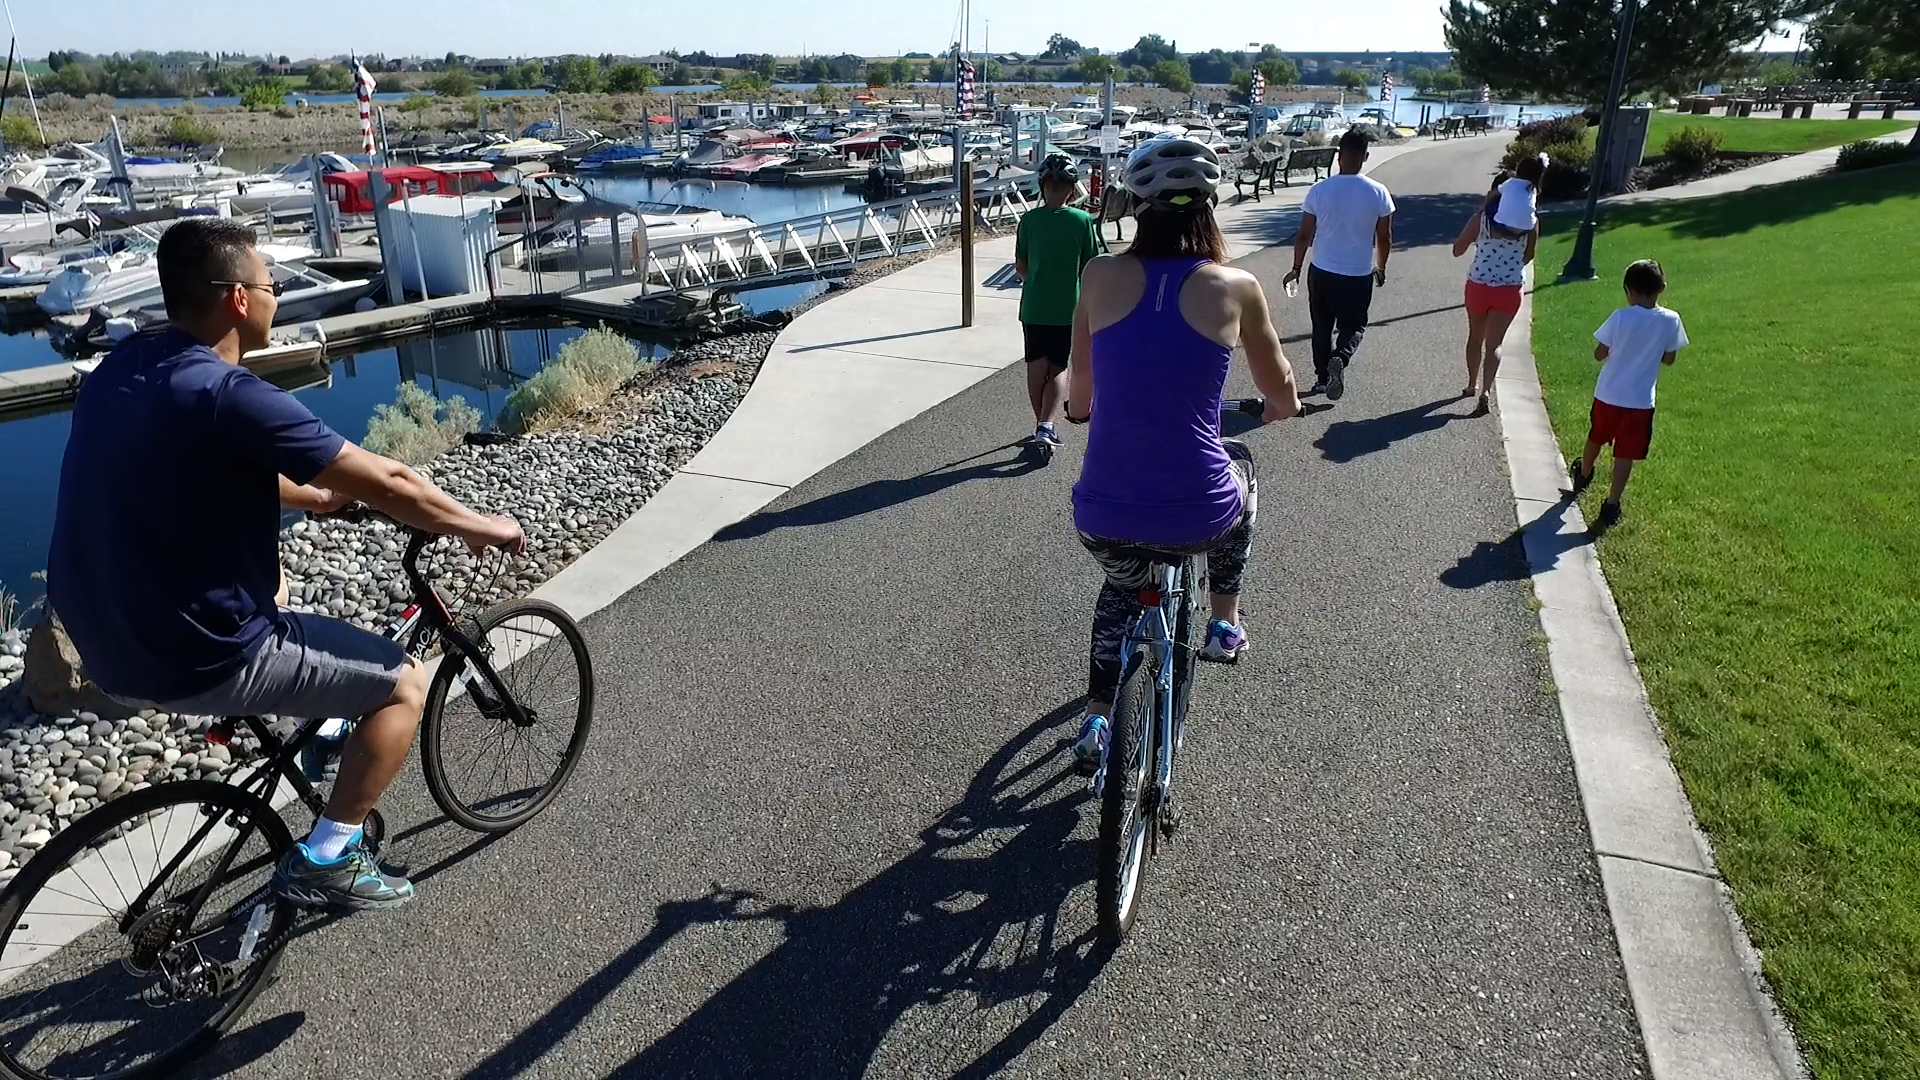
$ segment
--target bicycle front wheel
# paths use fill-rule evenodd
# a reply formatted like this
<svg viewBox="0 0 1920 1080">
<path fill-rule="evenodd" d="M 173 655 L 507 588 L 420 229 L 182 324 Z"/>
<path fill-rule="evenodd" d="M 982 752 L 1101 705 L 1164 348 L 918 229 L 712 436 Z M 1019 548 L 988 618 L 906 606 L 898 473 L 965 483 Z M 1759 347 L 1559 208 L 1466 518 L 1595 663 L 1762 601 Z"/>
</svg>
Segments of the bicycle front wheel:
<svg viewBox="0 0 1920 1080">
<path fill-rule="evenodd" d="M 476 644 L 499 675 L 507 692 L 532 720 L 524 727 L 514 721 L 485 680 L 451 642 L 429 689 L 423 715 L 422 764 L 429 791 L 444 814 L 464 827 L 481 832 L 506 832 L 527 822 L 551 804 L 567 784 L 585 746 L 593 716 L 593 673 L 585 638 L 570 616 L 552 603 L 527 599 L 501 604 L 482 614 L 474 631 Z"/>
<path fill-rule="evenodd" d="M 128 794 L 73 822 L 28 863 L 0 897 L 0 1076 L 15 1080 L 167 1076 L 218 1038 L 251 1003 L 273 966 L 296 912 L 268 891 L 274 866 L 294 844 L 286 824 L 265 800 L 231 785 L 208 781 L 174 781 Z"/>
<path fill-rule="evenodd" d="M 1114 710 L 1102 796 L 1096 887 L 1099 927 L 1102 939 L 1109 945 L 1118 945 L 1130 931 L 1135 918 L 1153 821 L 1150 805 L 1153 774 L 1157 663 L 1153 649 L 1143 643 L 1127 658 L 1122 682 Z"/>
</svg>

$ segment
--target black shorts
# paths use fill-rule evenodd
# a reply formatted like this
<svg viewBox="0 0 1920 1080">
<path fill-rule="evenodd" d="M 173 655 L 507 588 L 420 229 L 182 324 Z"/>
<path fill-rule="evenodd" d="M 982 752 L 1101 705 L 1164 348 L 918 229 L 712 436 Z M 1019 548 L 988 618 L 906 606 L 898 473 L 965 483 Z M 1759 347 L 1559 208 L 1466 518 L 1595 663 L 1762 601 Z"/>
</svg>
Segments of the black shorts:
<svg viewBox="0 0 1920 1080">
<path fill-rule="evenodd" d="M 1063 369 L 1069 366 L 1072 343 L 1072 327 L 1022 323 L 1025 346 L 1025 359 L 1029 364 L 1045 360 L 1054 367 Z"/>
</svg>

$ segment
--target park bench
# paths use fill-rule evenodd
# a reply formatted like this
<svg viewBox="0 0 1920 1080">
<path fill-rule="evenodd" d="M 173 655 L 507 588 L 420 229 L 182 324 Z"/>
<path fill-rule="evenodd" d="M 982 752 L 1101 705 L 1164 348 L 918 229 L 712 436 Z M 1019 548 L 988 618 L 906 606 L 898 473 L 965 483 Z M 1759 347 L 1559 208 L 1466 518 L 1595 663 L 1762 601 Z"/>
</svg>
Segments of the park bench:
<svg viewBox="0 0 1920 1080">
<path fill-rule="evenodd" d="M 1882 113 L 1882 119 L 1889 120 L 1895 119 L 1895 113 L 1900 103 L 1897 99 L 1889 100 L 1878 100 L 1856 99 L 1849 103 L 1848 119 L 1853 120 L 1860 119 L 1863 110 L 1879 109 Z"/>
<path fill-rule="evenodd" d="M 1457 137 L 1465 133 L 1465 118 L 1458 116 L 1449 116 L 1436 119 L 1432 125 L 1432 133 L 1435 140 Z"/>
<path fill-rule="evenodd" d="M 1493 132 L 1493 117 L 1489 116 L 1476 115 L 1463 118 L 1466 122 L 1465 129 L 1468 134 L 1476 135 Z"/>
<path fill-rule="evenodd" d="M 1726 102 L 1726 116 L 1750 117 L 1757 103 L 1752 99 L 1736 98 Z"/>
<path fill-rule="evenodd" d="M 1282 185 L 1290 186 L 1290 175 L 1294 170 L 1311 171 L 1316 182 L 1332 171 L 1337 153 L 1337 147 L 1297 147 L 1292 149 L 1280 167 Z"/>
<path fill-rule="evenodd" d="M 1275 191 L 1280 183 L 1280 174 L 1291 156 L 1291 145 L 1284 139 L 1264 137 L 1251 147 L 1236 165 L 1233 181 L 1238 199 L 1245 199 L 1244 185 L 1251 185 L 1253 199 L 1259 200 L 1263 183 L 1268 191 Z"/>
<path fill-rule="evenodd" d="M 1802 100 L 1782 100 L 1781 105 L 1781 118 L 1786 119 L 1793 118 L 1797 112 L 1802 119 L 1811 119 L 1814 101 L 1801 99 Z"/>
</svg>

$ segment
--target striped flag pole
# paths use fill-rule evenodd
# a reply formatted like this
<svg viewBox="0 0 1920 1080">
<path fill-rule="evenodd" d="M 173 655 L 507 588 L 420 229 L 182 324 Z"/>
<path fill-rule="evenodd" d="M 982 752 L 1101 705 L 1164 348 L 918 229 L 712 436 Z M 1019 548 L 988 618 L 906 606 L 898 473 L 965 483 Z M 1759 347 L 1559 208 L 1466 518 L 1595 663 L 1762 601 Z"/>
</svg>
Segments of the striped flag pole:
<svg viewBox="0 0 1920 1080">
<path fill-rule="evenodd" d="M 1483 104 L 1491 104 L 1491 97 L 1490 86 L 1484 83 L 1481 90 L 1480 101 Z"/>
<path fill-rule="evenodd" d="M 1381 97 L 1381 102 L 1391 102 L 1394 98 L 1395 82 L 1390 72 L 1382 74 Z"/>
<path fill-rule="evenodd" d="M 973 110 L 976 72 L 975 66 L 970 59 L 963 58 L 958 62 L 956 74 L 956 111 L 962 115 L 968 114 Z"/>
<path fill-rule="evenodd" d="M 1249 96 L 1249 103 L 1253 106 L 1260 106 L 1264 104 L 1265 78 L 1262 72 L 1256 70 L 1252 73 Z"/>
<path fill-rule="evenodd" d="M 376 153 L 376 146 L 372 116 L 371 101 L 376 81 L 357 58 L 353 60 L 353 71 L 363 144 L 363 153 L 370 155 Z"/>
</svg>

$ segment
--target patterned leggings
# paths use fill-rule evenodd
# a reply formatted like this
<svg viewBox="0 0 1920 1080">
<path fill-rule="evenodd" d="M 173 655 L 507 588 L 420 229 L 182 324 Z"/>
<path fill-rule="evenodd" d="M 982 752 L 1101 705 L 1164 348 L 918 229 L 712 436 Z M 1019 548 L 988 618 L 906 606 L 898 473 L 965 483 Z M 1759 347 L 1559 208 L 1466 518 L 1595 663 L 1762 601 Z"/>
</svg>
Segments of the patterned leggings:
<svg viewBox="0 0 1920 1080">
<path fill-rule="evenodd" d="M 1184 546 L 1154 546 L 1080 533 L 1080 538 L 1106 575 L 1097 601 L 1092 626 L 1088 692 L 1088 702 L 1114 703 L 1122 674 L 1121 642 L 1139 607 L 1138 594 L 1151 583 L 1152 566 L 1193 555 L 1206 554 L 1210 593 L 1238 596 L 1251 550 L 1257 515 L 1257 483 L 1251 453 L 1244 443 L 1229 439 L 1223 441 L 1231 460 L 1232 473 L 1243 494 L 1243 514 L 1233 528 L 1212 540 Z"/>
</svg>

